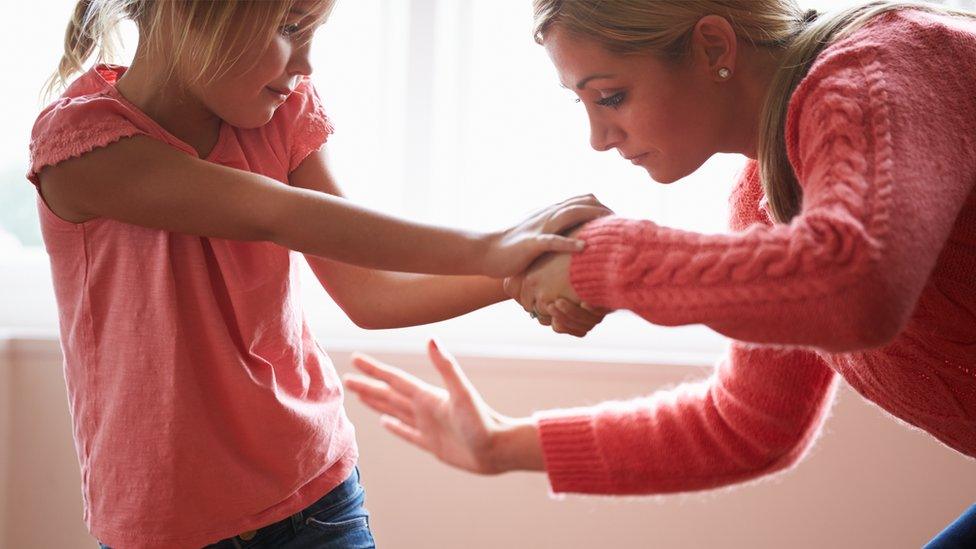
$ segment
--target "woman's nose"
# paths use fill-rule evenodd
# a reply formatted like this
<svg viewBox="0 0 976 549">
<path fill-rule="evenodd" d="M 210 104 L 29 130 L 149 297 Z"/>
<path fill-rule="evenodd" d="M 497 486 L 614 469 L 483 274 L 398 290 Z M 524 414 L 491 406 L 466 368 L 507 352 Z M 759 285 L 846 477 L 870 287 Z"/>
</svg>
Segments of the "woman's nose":
<svg viewBox="0 0 976 549">
<path fill-rule="evenodd" d="M 591 130 L 591 138 L 590 136 L 591 147 L 597 151 L 603 152 L 615 148 L 624 140 L 625 134 L 618 126 L 591 118 L 590 122 Z"/>
</svg>

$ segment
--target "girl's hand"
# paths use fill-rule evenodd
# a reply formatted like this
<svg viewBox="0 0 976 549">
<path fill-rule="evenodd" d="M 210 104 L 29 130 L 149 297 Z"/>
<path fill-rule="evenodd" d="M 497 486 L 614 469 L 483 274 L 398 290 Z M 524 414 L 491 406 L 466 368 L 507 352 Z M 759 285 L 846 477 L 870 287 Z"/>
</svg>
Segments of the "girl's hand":
<svg viewBox="0 0 976 549">
<path fill-rule="evenodd" d="M 354 355 L 353 364 L 365 375 L 351 374 L 345 378 L 345 386 L 357 395 L 364 404 L 381 414 L 381 423 L 390 432 L 437 457 L 440 461 L 464 470 L 480 474 L 496 474 L 515 468 L 542 470 L 541 448 L 532 431 L 535 427 L 502 416 L 488 406 L 451 356 L 441 351 L 434 341 L 429 341 L 428 352 L 431 360 L 443 379 L 446 389 L 431 385 L 395 367 L 383 364 L 370 357 L 362 355 Z"/>
<path fill-rule="evenodd" d="M 576 197 L 544 209 L 512 228 L 504 231 L 488 235 L 485 243 L 487 248 L 484 254 L 482 271 L 485 275 L 497 278 L 503 278 L 521 273 L 540 256 L 549 252 L 573 253 L 583 250 L 583 242 L 578 240 L 559 235 L 564 231 L 583 223 L 614 213 L 600 203 L 592 194 Z"/>
</svg>

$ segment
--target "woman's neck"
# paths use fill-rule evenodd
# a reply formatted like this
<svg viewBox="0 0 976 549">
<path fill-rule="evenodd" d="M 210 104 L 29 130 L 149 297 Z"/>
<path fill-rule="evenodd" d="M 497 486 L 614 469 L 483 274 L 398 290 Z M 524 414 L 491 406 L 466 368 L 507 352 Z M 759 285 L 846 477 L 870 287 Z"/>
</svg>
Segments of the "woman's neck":
<svg viewBox="0 0 976 549">
<path fill-rule="evenodd" d="M 766 48 L 756 48 L 747 46 L 739 50 L 743 53 L 738 64 L 741 72 L 734 104 L 729 119 L 728 134 L 732 137 L 727 145 L 728 151 L 741 154 L 755 160 L 758 155 L 758 142 L 762 112 L 770 88 L 774 78 L 781 67 L 783 54 L 781 50 Z"/>
</svg>

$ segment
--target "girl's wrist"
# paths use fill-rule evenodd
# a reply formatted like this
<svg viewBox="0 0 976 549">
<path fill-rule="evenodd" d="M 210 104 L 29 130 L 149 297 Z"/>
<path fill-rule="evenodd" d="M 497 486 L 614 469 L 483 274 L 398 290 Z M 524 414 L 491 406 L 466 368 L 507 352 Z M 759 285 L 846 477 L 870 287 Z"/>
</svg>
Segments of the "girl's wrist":
<svg viewBox="0 0 976 549">
<path fill-rule="evenodd" d="M 485 233 L 476 233 L 470 237 L 471 246 L 469 246 L 470 254 L 468 260 L 470 265 L 476 265 L 476 275 L 491 277 L 491 268 L 490 263 L 492 254 L 491 253 L 499 239 L 499 235 L 494 232 L 489 232 Z"/>
<path fill-rule="evenodd" d="M 497 474 L 514 471 L 544 471 L 545 469 L 537 423 L 532 417 L 520 418 L 513 418 L 501 416 L 498 420 L 498 424 L 493 434 L 489 453 L 491 470 Z"/>
</svg>

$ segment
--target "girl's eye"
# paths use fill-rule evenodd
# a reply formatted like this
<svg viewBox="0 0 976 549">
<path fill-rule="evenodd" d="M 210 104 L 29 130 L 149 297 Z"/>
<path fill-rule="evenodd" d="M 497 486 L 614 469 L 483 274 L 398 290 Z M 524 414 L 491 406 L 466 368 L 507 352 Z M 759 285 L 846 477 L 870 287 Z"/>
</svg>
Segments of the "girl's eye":
<svg viewBox="0 0 976 549">
<path fill-rule="evenodd" d="M 607 107 L 616 108 L 621 104 L 625 97 L 625 92 L 620 92 L 615 94 L 601 99 L 597 101 L 597 104 Z"/>
<path fill-rule="evenodd" d="M 280 33 L 284 36 L 288 37 L 298 33 L 300 30 L 300 26 L 297 24 L 288 24 L 281 26 Z"/>
</svg>

